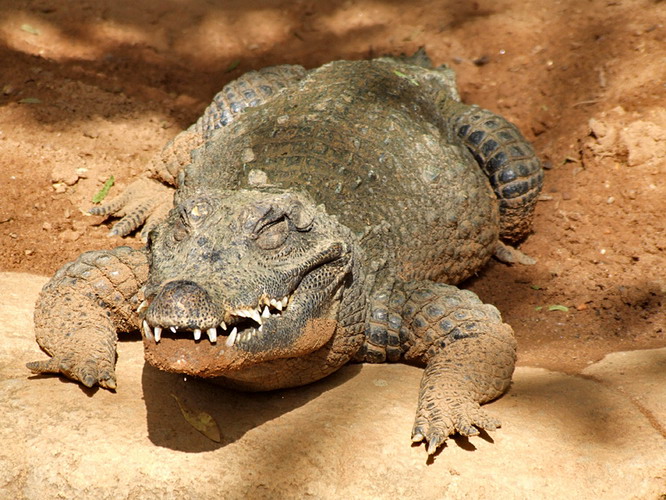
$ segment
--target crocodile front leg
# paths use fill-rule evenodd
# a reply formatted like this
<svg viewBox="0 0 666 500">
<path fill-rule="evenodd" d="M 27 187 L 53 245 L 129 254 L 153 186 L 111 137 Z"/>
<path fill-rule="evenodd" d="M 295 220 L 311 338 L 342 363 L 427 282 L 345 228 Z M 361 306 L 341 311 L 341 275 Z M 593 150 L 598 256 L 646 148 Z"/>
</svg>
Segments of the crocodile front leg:
<svg viewBox="0 0 666 500">
<path fill-rule="evenodd" d="M 38 345 L 52 357 L 47 360 L 27 363 L 27 367 L 34 373 L 59 373 L 88 387 L 96 385 L 110 389 L 116 389 L 115 371 L 117 331 L 129 331 L 138 329 L 139 319 L 136 309 L 139 304 L 139 291 L 146 281 L 148 272 L 147 256 L 145 250 L 134 250 L 128 247 L 119 247 L 108 251 L 93 251 L 82 254 L 76 261 L 66 264 L 42 289 L 35 308 L 35 331 Z"/>
<path fill-rule="evenodd" d="M 426 363 L 420 389 L 416 416 L 411 438 L 415 442 L 427 441 L 427 453 L 432 455 L 447 438 L 456 432 L 465 436 L 477 435 L 480 429 L 492 431 L 500 426 L 500 422 L 486 414 L 479 406 L 502 395 L 509 387 L 515 364 L 516 344 L 511 328 L 503 322 L 497 309 L 491 305 L 482 303 L 474 293 L 451 286 L 425 281 L 396 283 L 390 292 L 377 294 L 372 302 L 366 342 L 360 355 L 365 361 L 375 362 L 405 360 Z"/>
</svg>

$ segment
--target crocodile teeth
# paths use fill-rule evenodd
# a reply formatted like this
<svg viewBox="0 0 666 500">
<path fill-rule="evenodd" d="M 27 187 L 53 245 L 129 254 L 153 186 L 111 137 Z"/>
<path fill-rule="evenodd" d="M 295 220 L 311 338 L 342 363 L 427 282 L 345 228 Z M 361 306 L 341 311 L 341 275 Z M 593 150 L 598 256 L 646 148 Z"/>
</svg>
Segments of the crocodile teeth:
<svg viewBox="0 0 666 500">
<path fill-rule="evenodd" d="M 208 328 L 207 333 L 208 337 L 211 343 L 215 343 L 217 340 L 217 329 L 214 327 L 209 329 Z"/>
<path fill-rule="evenodd" d="M 168 328 L 172 331 L 170 332 L 176 333 L 177 331 L 177 327 L 173 326 L 172 326 Z"/>
<path fill-rule="evenodd" d="M 285 296 L 285 298 L 281 300 L 271 299 L 270 303 L 273 307 L 279 311 L 283 311 L 282 310 L 287 302 Z"/>
<path fill-rule="evenodd" d="M 227 326 L 223 320 L 220 324 L 220 328 L 222 328 L 224 330 L 228 329 L 227 328 Z"/>
<path fill-rule="evenodd" d="M 142 326 L 145 337 L 152 340 L 153 339 L 153 335 L 149 325 L 147 321 L 143 319 Z"/>
<path fill-rule="evenodd" d="M 154 328 L 154 332 L 155 342 L 159 342 L 161 338 L 161 336 L 162 328 L 157 326 Z"/>
<path fill-rule="evenodd" d="M 260 324 L 262 323 L 261 315 L 259 310 L 255 309 L 240 309 L 235 312 L 237 316 L 250 318 Z"/>
<path fill-rule="evenodd" d="M 234 327 L 227 339 L 225 343 L 226 346 L 229 347 L 233 346 L 236 340 L 237 334 L 237 329 L 238 328 Z"/>
<path fill-rule="evenodd" d="M 265 306 L 263 311 L 261 315 L 262 318 L 269 318 L 271 315 L 268 306 Z"/>
<path fill-rule="evenodd" d="M 194 339 L 197 340 L 197 341 L 201 339 L 201 333 L 202 333 L 200 329 L 196 329 L 193 331 Z"/>
<path fill-rule="evenodd" d="M 148 307 L 148 303 L 145 299 L 138 307 L 136 311 L 139 315 L 140 314 Z"/>
</svg>

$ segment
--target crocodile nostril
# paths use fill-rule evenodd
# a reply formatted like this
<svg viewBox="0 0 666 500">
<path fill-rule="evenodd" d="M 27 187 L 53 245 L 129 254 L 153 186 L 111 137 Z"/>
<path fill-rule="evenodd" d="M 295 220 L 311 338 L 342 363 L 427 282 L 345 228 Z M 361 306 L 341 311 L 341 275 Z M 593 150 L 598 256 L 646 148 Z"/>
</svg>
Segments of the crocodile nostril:
<svg viewBox="0 0 666 500">
<path fill-rule="evenodd" d="M 189 297 L 198 295 L 208 297 L 207 293 L 204 289 L 194 282 L 187 280 L 179 280 L 177 281 L 172 281 L 167 283 L 158 294 L 158 298 L 161 296 L 173 300 L 182 297 Z"/>
<path fill-rule="evenodd" d="M 192 329 L 201 328 L 210 328 L 218 325 L 217 310 L 207 291 L 196 283 L 188 280 L 170 281 L 162 287 L 150 305 L 146 313 L 146 318 L 151 325 L 173 326 Z"/>
</svg>

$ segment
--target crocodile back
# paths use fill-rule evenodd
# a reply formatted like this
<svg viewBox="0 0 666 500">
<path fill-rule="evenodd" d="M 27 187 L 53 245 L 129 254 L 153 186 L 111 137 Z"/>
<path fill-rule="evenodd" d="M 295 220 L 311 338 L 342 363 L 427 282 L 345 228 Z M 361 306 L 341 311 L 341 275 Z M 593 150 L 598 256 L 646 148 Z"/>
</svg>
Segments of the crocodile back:
<svg viewBox="0 0 666 500">
<path fill-rule="evenodd" d="M 178 197 L 191 196 L 192 190 L 256 188 L 256 179 L 261 178 L 265 189 L 288 189 L 305 191 L 343 224 L 359 234 L 368 260 L 378 266 L 390 262 L 402 279 L 430 279 L 456 283 L 476 272 L 491 255 L 498 237 L 498 204 L 487 179 L 474 159 L 437 110 L 434 97 L 439 89 L 430 69 L 383 61 L 340 61 L 323 66 L 264 105 L 248 109 L 236 120 L 213 135 L 188 169 Z"/>
</svg>

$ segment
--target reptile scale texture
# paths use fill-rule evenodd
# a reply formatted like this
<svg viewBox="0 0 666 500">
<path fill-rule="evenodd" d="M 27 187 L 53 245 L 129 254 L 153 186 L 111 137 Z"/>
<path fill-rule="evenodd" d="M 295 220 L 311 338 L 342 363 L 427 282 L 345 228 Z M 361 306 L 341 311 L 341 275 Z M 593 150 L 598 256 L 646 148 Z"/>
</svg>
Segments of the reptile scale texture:
<svg viewBox="0 0 666 500">
<path fill-rule="evenodd" d="M 146 362 L 163 370 L 206 378 L 243 390 L 268 390 L 307 384 L 328 375 L 349 362 L 405 361 L 425 365 L 411 441 L 425 441 L 430 455 L 453 433 L 469 436 L 501 425 L 479 406 L 502 395 L 511 383 L 517 343 L 495 307 L 481 302 L 475 294 L 454 286 L 478 271 L 494 255 L 504 261 L 531 262 L 512 246 L 527 237 L 544 174 L 537 156 L 515 126 L 491 111 L 460 103 L 453 72 L 445 66 L 433 67 L 423 50 L 412 56 L 360 61 L 336 61 L 308 71 L 299 66 L 278 66 L 248 73 L 223 88 L 197 122 L 170 142 L 150 164 L 146 177 L 130 185 L 118 198 L 91 210 L 95 214 L 120 216 L 111 233 L 125 235 L 139 228 L 148 245 L 139 251 L 126 247 L 85 253 L 59 270 L 42 291 L 35 310 L 36 340 L 50 358 L 27 364 L 34 373 L 58 373 L 86 385 L 116 389 L 115 369 L 117 333 L 142 330 Z"/>
</svg>

